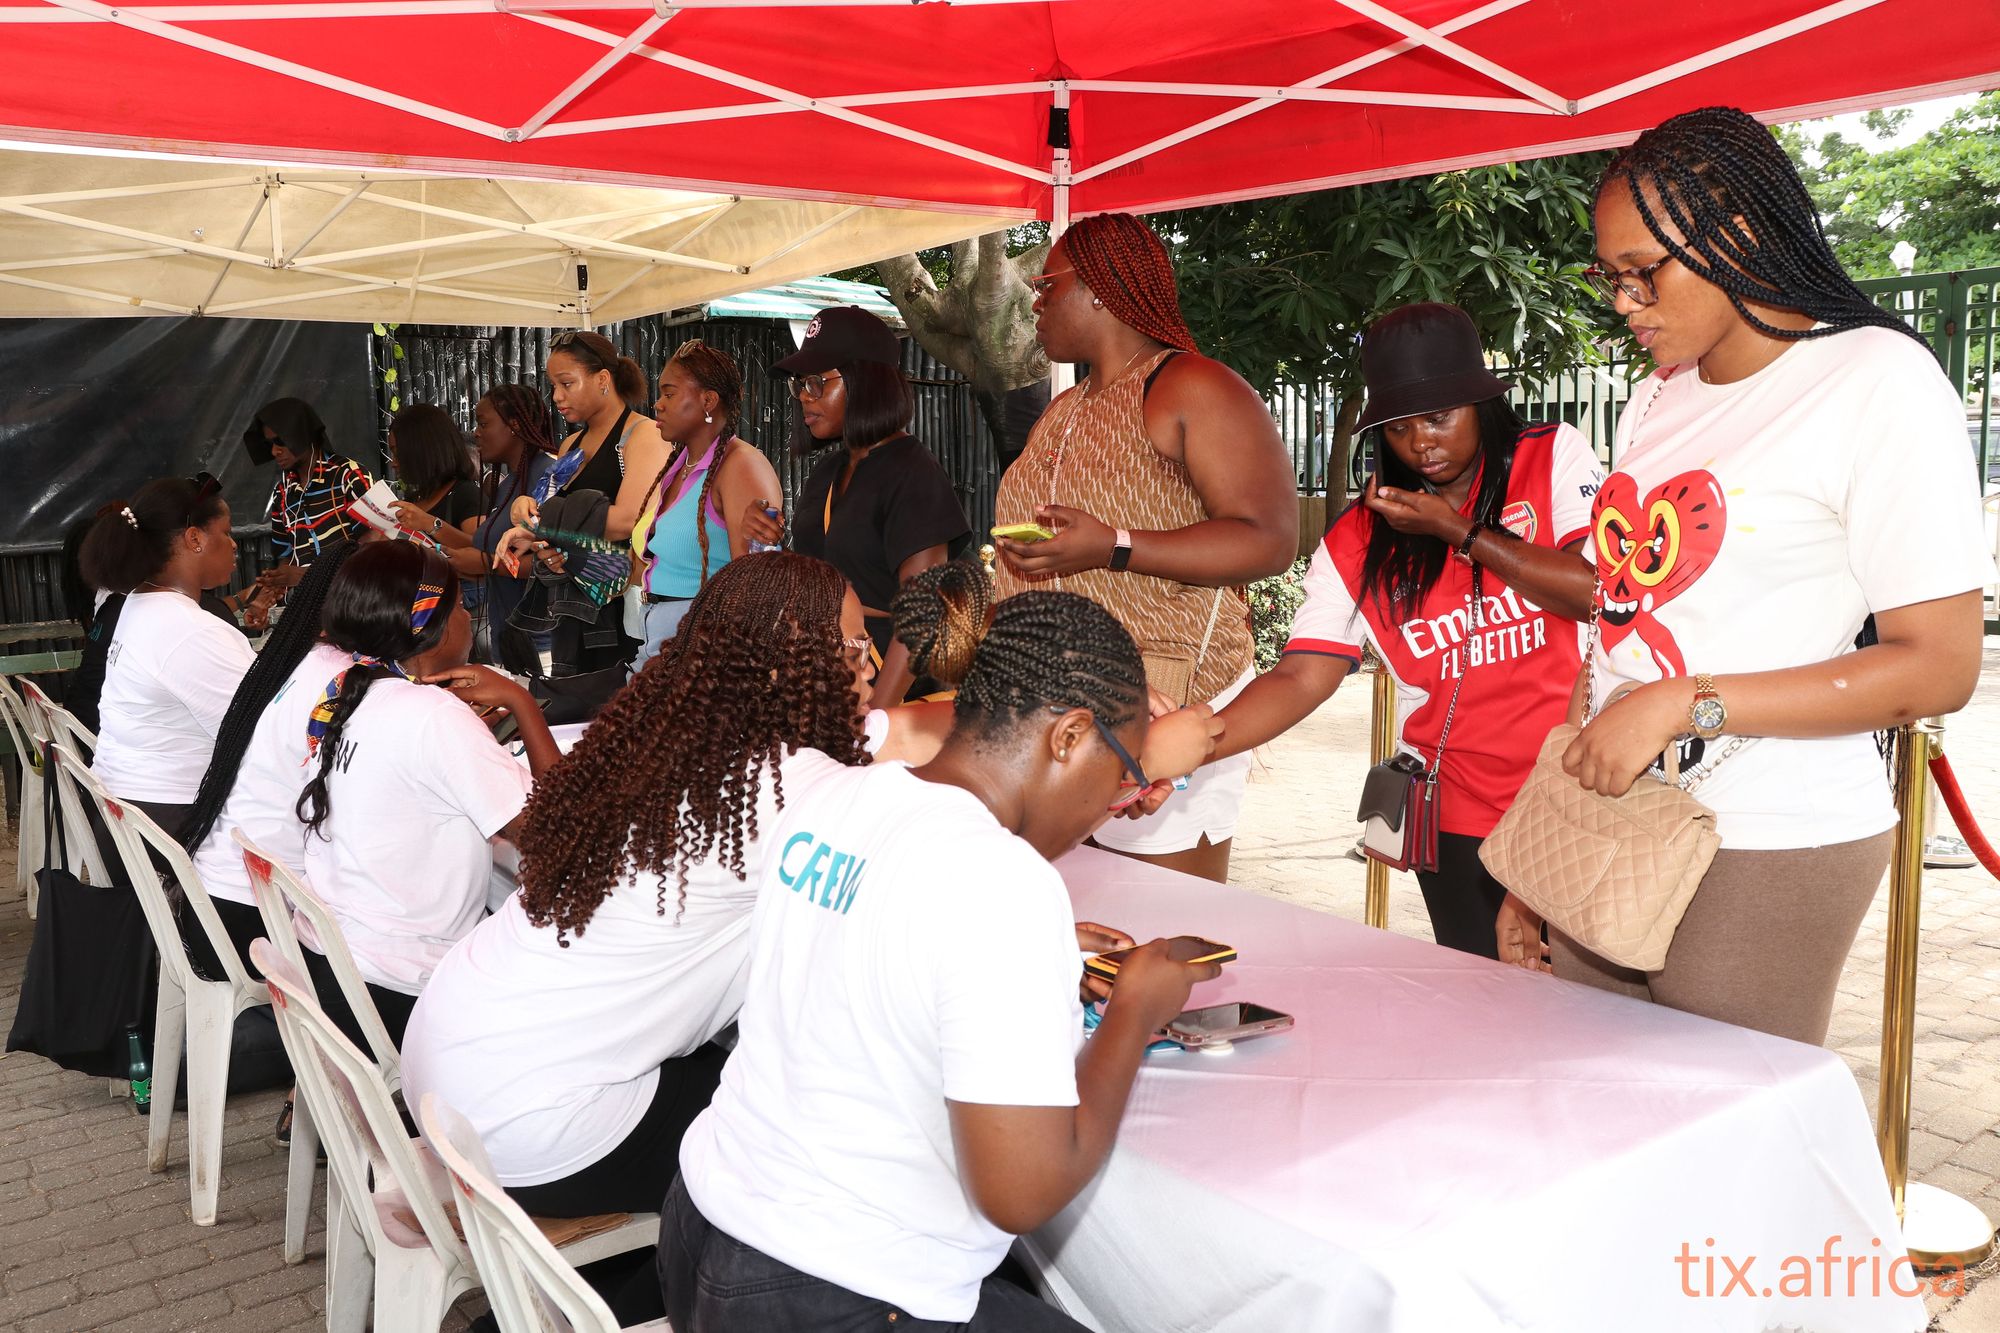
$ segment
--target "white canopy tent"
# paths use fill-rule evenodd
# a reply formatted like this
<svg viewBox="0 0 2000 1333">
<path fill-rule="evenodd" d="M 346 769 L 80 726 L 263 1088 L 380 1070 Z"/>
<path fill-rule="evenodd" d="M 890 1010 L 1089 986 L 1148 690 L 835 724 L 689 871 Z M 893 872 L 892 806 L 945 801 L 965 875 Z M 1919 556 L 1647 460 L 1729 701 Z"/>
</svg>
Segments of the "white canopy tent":
<svg viewBox="0 0 2000 1333">
<path fill-rule="evenodd" d="M 0 317 L 195 315 L 334 321 L 587 326 L 683 307 L 973 236 L 1005 223 L 1002 217 L 594 183 L 274 166 L 174 158 L 0 150 Z"/>
</svg>

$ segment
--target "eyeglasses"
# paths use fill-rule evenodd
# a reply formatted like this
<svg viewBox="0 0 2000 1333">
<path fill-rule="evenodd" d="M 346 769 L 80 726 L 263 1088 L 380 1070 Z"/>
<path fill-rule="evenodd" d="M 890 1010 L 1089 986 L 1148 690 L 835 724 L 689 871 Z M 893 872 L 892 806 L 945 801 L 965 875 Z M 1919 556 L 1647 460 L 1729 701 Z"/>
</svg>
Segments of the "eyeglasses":
<svg viewBox="0 0 2000 1333">
<path fill-rule="evenodd" d="M 809 401 L 816 401 L 821 398 L 828 383 L 843 378 L 837 371 L 790 377 L 789 382 L 790 392 L 794 398 L 802 395 Z"/>
<path fill-rule="evenodd" d="M 850 668 L 858 670 L 865 664 L 872 660 L 875 652 L 875 645 L 870 637 L 843 637 L 842 642 L 844 658 Z"/>
<path fill-rule="evenodd" d="M 1051 272 L 1027 281 L 1027 285 L 1037 298 L 1046 297 L 1054 288 L 1058 277 L 1075 273 L 1075 268 Z"/>
<path fill-rule="evenodd" d="M 1107 808 L 1114 813 L 1124 810 L 1142 798 L 1152 783 L 1138 763 L 1119 741 L 1105 722 L 1093 714 L 1092 720 L 1101 738 L 1121 763 L 1127 775 L 1126 781 L 1121 784 L 1119 796 Z M 1050 711 L 1061 714 L 1070 710 L 1061 705 L 1049 705 Z"/>
<path fill-rule="evenodd" d="M 1658 302 L 1658 296 L 1654 281 L 1654 274 L 1665 265 L 1674 261 L 1675 256 L 1669 255 L 1649 265 L 1633 269 L 1611 270 L 1600 264 L 1592 264 L 1584 270 L 1582 276 L 1606 300 L 1615 302 L 1621 294 L 1644 308 Z"/>
</svg>

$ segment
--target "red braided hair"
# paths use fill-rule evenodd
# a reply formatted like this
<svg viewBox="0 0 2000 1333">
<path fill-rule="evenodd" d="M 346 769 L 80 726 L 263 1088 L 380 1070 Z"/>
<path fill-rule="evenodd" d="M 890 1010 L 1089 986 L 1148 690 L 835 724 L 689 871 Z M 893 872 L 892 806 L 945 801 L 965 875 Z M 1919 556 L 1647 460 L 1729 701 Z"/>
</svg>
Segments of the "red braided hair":
<svg viewBox="0 0 2000 1333">
<path fill-rule="evenodd" d="M 1189 352 L 1197 351 L 1194 338 L 1181 314 L 1173 270 L 1163 243 L 1144 221 L 1129 214 L 1103 213 L 1076 222 L 1061 238 L 1062 249 L 1087 287 L 1120 322 L 1166 346 Z"/>
</svg>

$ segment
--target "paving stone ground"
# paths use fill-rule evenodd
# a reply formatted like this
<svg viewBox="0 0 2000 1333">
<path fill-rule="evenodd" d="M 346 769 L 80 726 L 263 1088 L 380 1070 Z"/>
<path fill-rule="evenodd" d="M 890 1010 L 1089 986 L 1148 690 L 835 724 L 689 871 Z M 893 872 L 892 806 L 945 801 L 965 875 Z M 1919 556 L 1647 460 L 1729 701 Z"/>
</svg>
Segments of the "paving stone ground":
<svg viewBox="0 0 2000 1333">
<path fill-rule="evenodd" d="M 189 1220 L 184 1135 L 178 1122 L 167 1172 L 154 1176 L 145 1170 L 143 1122 L 102 1081 L 65 1072 L 32 1055 L 0 1058 L 0 1328 L 42 1333 L 108 1329 L 162 1333 L 191 1329 L 269 1333 L 322 1328 L 322 1218 L 316 1208 L 306 1263 L 289 1269 L 280 1258 L 286 1158 L 268 1139 L 282 1095 L 270 1092 L 233 1098 L 227 1113 L 218 1224 L 198 1229 Z M 1915 1178 L 1952 1190 L 2000 1218 L 2000 884 L 1974 869 L 1930 872 L 1926 882 L 1910 1161 Z M 1246 804 L 1232 878 L 1257 891 L 1358 920 L 1362 909 L 1364 867 L 1346 857 L 1367 747 L 1368 690 L 1349 687 L 1267 752 Z M 1829 1044 L 1847 1060 L 1871 1109 L 1879 1058 L 1885 893 L 1866 922 L 1843 977 Z M 1980 694 L 1951 725 L 1946 747 L 1970 799 L 2000 837 L 2000 640 L 1990 640 Z M 11 1025 L 32 926 L 19 899 L 0 902 L 0 1023 Z M 2000 1333 L 2000 1282 L 1989 1282 L 1958 1303 L 1934 1302 L 1939 1333 Z M 1413 879 L 1394 876 L 1390 929 L 1427 939 L 1429 927 Z M 461 1329 L 480 1304 L 462 1301 L 447 1328 Z M 12 831 L 0 835 L 0 866 L 12 873 Z"/>
</svg>

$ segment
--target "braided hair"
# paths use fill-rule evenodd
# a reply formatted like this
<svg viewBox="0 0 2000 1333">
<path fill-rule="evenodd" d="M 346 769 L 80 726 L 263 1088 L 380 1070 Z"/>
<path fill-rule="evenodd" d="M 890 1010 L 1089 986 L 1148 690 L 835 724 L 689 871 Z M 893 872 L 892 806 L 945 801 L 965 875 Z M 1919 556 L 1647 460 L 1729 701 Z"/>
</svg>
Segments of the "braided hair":
<svg viewBox="0 0 2000 1333">
<path fill-rule="evenodd" d="M 343 673 L 328 725 L 317 749 L 318 764 L 295 805 L 295 812 L 309 832 L 325 835 L 322 827 L 330 812 L 328 778 L 337 761 L 346 726 L 376 679 L 397 674 L 392 666 L 434 649 L 445 635 L 458 602 L 458 578 L 445 556 L 427 545 L 401 541 L 369 543 L 350 555 L 328 589 L 321 615 L 325 639 L 330 645 L 386 665 L 356 664 Z M 428 618 L 420 630 L 412 627 L 412 611 L 425 587 L 440 588 L 435 605 L 442 609 Z"/>
<path fill-rule="evenodd" d="M 733 357 L 695 338 L 683 344 L 670 360 L 680 366 L 704 389 L 717 394 L 722 423 L 717 451 L 705 475 L 696 503 L 695 524 L 701 559 L 700 584 L 707 583 L 710 557 L 708 528 L 703 518 L 710 500 L 711 491 L 725 461 L 737 443 L 736 433 L 740 417 L 743 386 L 742 377 Z"/>
<path fill-rule="evenodd" d="M 921 572 L 903 586 L 892 605 L 897 635 L 910 650 L 913 670 L 960 686 L 954 706 L 954 732 L 979 740 L 1006 731 L 1022 718 L 1053 708 L 1085 708 L 1108 727 L 1120 727 L 1145 712 L 1147 696 L 1143 662 L 1134 640 L 1113 615 L 1091 599 L 1069 592 L 1027 591 L 1008 598 L 992 610 L 990 627 L 985 627 L 985 571 L 968 561 L 953 561 Z M 952 671 L 964 662 L 963 676 L 954 681 Z"/>
<path fill-rule="evenodd" d="M 357 547 L 343 539 L 325 545 L 287 599 L 285 610 L 237 688 L 218 729 L 215 746 L 180 842 L 191 854 L 207 839 L 235 786 L 244 757 L 263 712 L 320 638 L 322 605 L 335 575 Z"/>
<path fill-rule="evenodd" d="M 1744 321 L 1766 336 L 1788 340 L 1810 339 L 1865 326 L 1891 327 L 1924 341 L 1901 317 L 1870 302 L 1838 264 L 1803 181 L 1772 133 L 1743 110 L 1711 106 L 1675 116 L 1643 134 L 1609 164 L 1598 188 L 1598 199 L 1621 177 L 1647 229 L 1672 257 L 1697 276 L 1721 289 Z M 1756 317 L 1746 304 L 1751 301 L 1802 312 L 1822 326 L 1802 330 L 1778 328 Z M 1687 239 L 1682 243 L 1668 234 L 1669 224 Z"/>
<path fill-rule="evenodd" d="M 1163 243 L 1145 222 L 1129 214 L 1107 213 L 1090 216 L 1072 225 L 1062 236 L 1060 245 L 1086 286 L 1119 321 L 1161 344 L 1187 352 L 1197 351 L 1195 341 L 1181 313 L 1172 265 Z"/>
<path fill-rule="evenodd" d="M 664 916 L 668 878 L 679 880 L 678 903 L 684 909 L 690 869 L 712 859 L 740 881 L 746 877 L 745 852 L 759 838 L 759 796 L 767 780 L 779 809 L 785 803 L 778 762 L 799 748 L 814 748 L 850 767 L 867 763 L 852 670 L 846 663 L 840 617 L 847 584 L 832 566 L 808 556 L 775 551 L 730 561 L 697 593 L 675 637 L 607 704 L 572 752 L 537 781 L 519 831 L 521 903 L 533 925 L 556 928 L 558 943 L 581 933 L 617 886 L 643 872 L 660 877 L 656 908 Z"/>
<path fill-rule="evenodd" d="M 552 416 L 547 395 L 520 383 L 502 383 L 490 389 L 481 397 L 528 448 L 551 455 L 556 452 L 558 442 L 554 436 Z"/>
</svg>

